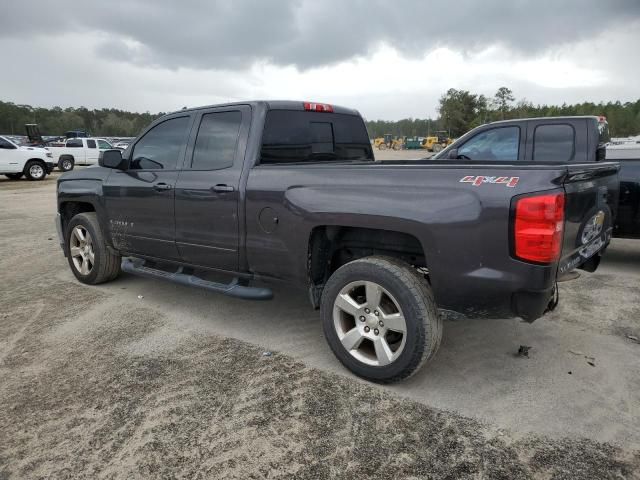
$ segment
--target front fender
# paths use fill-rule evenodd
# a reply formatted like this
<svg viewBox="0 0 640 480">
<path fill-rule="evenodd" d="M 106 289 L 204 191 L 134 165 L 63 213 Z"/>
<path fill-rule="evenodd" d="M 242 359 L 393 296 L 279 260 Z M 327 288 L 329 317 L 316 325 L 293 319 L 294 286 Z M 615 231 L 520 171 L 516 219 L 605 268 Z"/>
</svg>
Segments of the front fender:
<svg viewBox="0 0 640 480">
<path fill-rule="evenodd" d="M 66 223 L 69 219 L 65 217 L 65 204 L 73 203 L 78 204 L 83 204 L 89 206 L 95 211 L 106 242 L 108 246 L 113 246 L 108 225 L 108 218 L 104 203 L 103 188 L 103 182 L 108 176 L 109 172 L 100 171 L 108 169 L 94 168 L 88 168 L 81 171 L 73 171 L 65 173 L 59 177 L 57 187 L 57 207 L 58 211 L 62 216 L 62 224 L 63 232 L 66 227 Z M 87 209 L 81 208 L 80 211 L 87 211 Z M 90 170 L 95 170 L 95 172 L 87 172 Z"/>
</svg>

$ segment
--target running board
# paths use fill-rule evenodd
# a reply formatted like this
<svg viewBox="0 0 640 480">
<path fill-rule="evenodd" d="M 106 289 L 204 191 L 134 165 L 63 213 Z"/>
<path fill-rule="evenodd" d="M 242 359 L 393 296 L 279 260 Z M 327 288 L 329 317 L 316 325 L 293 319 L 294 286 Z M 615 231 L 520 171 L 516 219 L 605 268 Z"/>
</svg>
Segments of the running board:
<svg viewBox="0 0 640 480">
<path fill-rule="evenodd" d="M 268 288 L 264 288 L 250 287 L 241 285 L 238 278 L 234 278 L 229 284 L 220 283 L 208 281 L 193 275 L 182 274 L 183 268 L 180 266 L 176 272 L 169 272 L 144 266 L 145 261 L 140 259 L 123 258 L 121 265 L 122 271 L 133 274 L 145 277 L 167 280 L 179 284 L 189 286 L 196 287 L 234 297 L 251 300 L 269 300 L 273 298 L 273 292 Z"/>
</svg>

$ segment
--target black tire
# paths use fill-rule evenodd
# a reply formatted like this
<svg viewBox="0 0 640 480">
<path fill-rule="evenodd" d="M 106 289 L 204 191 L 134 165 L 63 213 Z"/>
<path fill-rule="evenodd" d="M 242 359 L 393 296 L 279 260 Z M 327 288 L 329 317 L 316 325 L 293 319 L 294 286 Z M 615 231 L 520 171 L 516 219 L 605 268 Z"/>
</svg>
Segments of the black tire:
<svg viewBox="0 0 640 480">
<path fill-rule="evenodd" d="M 107 247 L 95 212 L 88 212 L 79 214 L 73 217 L 66 227 L 65 232 L 65 242 L 64 246 L 69 265 L 73 273 L 80 282 L 87 284 L 94 285 L 107 282 L 115 279 L 120 274 L 121 256 L 113 253 Z M 94 261 L 88 274 L 83 274 L 74 262 L 74 257 L 72 256 L 71 245 L 73 230 L 79 226 L 86 230 L 91 237 L 91 241 L 94 257 Z"/>
<path fill-rule="evenodd" d="M 5 174 L 6 177 L 12 180 L 19 180 L 24 174 L 21 172 L 17 173 L 13 173 Z"/>
<path fill-rule="evenodd" d="M 408 378 L 417 371 L 437 353 L 442 337 L 442 320 L 438 313 L 430 287 L 424 278 L 410 265 L 390 257 L 372 256 L 353 261 L 339 268 L 329 279 L 323 291 L 321 302 L 321 315 L 324 333 L 330 347 L 341 363 L 358 376 L 377 383 L 392 383 Z M 341 290 L 354 282 L 374 282 L 392 295 L 400 308 L 406 323 L 406 335 L 404 346 L 397 358 L 387 365 L 373 366 L 357 359 L 342 345 L 334 321 L 334 303 Z"/>
<path fill-rule="evenodd" d="M 61 156 L 58 161 L 58 165 L 57 166 L 60 171 L 65 172 L 73 170 L 75 163 L 74 157 L 70 156 Z"/>
<path fill-rule="evenodd" d="M 442 149 L 442 145 L 437 143 L 434 143 L 432 151 L 435 153 L 439 153 Z"/>
<path fill-rule="evenodd" d="M 382 143 L 378 145 L 378 149 L 381 150 L 387 150 L 388 148 L 388 146 L 384 143 Z"/>
<path fill-rule="evenodd" d="M 46 165 L 43 161 L 39 160 L 29 160 L 26 165 L 23 172 L 27 179 L 33 181 L 40 181 L 45 179 L 47 175 L 47 169 Z"/>
</svg>

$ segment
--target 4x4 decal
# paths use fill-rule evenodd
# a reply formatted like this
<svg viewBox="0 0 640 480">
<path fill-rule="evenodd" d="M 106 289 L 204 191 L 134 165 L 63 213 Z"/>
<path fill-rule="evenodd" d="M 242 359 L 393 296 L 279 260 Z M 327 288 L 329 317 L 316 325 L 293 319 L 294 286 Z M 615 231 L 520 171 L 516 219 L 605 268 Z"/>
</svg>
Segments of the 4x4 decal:
<svg viewBox="0 0 640 480">
<path fill-rule="evenodd" d="M 511 188 L 515 187 L 519 181 L 519 177 L 492 176 L 464 176 L 460 181 L 460 183 L 470 183 L 475 186 L 479 186 L 485 183 L 494 184 L 501 184 Z"/>
</svg>

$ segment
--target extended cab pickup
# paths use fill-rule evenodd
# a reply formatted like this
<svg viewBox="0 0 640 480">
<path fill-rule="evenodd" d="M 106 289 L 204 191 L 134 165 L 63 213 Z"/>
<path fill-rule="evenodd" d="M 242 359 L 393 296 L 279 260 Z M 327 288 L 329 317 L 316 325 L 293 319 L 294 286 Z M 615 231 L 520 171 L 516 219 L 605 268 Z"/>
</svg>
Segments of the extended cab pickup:
<svg viewBox="0 0 640 480">
<path fill-rule="evenodd" d="M 59 169 L 66 172 L 72 170 L 75 165 L 97 165 L 100 153 L 107 150 L 113 149 L 112 145 L 104 139 L 98 138 L 84 138 L 78 137 L 76 138 L 68 138 L 62 145 L 52 144 L 47 147 L 52 152 L 55 163 Z"/>
<path fill-rule="evenodd" d="M 627 153 L 635 150 L 619 150 L 602 147 L 609 144 L 609 126 L 604 116 L 564 116 L 505 120 L 484 125 L 477 127 L 461 137 L 454 143 L 434 157 L 435 160 L 452 159 L 511 161 L 515 153 L 513 144 L 510 150 L 506 149 L 498 150 L 495 142 L 486 142 L 494 137 L 512 135 L 514 131 L 522 132 L 517 156 L 519 161 L 533 163 L 555 161 L 571 163 L 580 163 L 601 162 L 606 160 L 620 164 L 619 179 L 621 183 L 617 213 L 614 223 L 613 236 L 623 238 L 640 238 L 640 158 L 634 158 Z"/>
<path fill-rule="evenodd" d="M 436 353 L 443 333 L 439 307 L 481 317 L 521 317 L 531 322 L 556 304 L 556 275 L 577 267 L 593 270 L 610 239 L 618 193 L 617 164 L 520 161 L 519 150 L 527 131 L 516 127 L 509 135 L 492 138 L 512 161 L 456 161 L 376 162 L 363 120 L 356 111 L 331 105 L 288 101 L 220 105 L 181 111 L 157 119 L 123 154 L 118 149 L 104 152 L 100 167 L 66 173 L 58 179 L 58 228 L 61 246 L 78 281 L 95 284 L 114 279 L 121 270 L 250 299 L 271 299 L 270 282 L 283 282 L 306 290 L 314 307 L 319 308 L 325 335 L 338 360 L 358 375 L 377 382 L 394 382 L 411 374 Z M 213 272 L 233 278 L 227 283 L 215 282 L 211 277 Z"/>
</svg>

